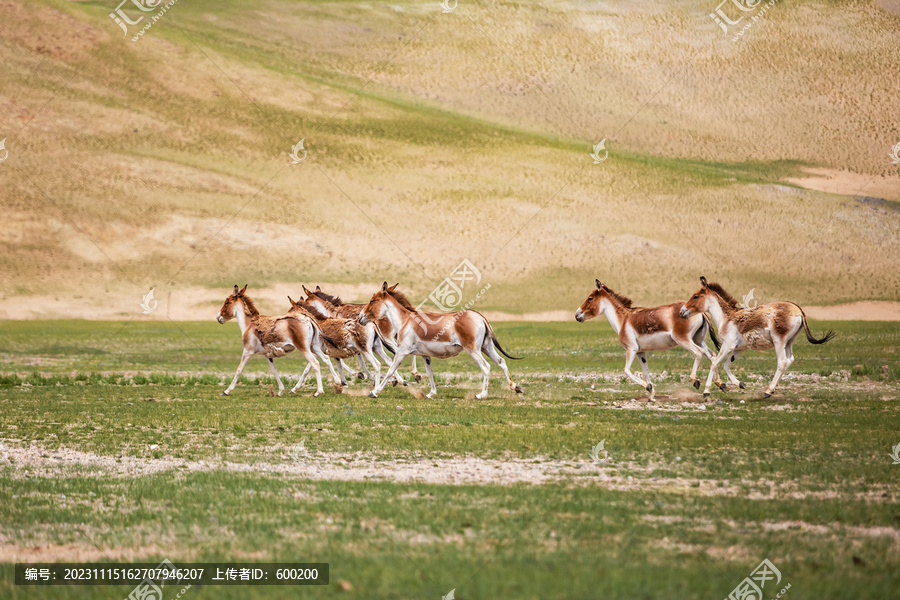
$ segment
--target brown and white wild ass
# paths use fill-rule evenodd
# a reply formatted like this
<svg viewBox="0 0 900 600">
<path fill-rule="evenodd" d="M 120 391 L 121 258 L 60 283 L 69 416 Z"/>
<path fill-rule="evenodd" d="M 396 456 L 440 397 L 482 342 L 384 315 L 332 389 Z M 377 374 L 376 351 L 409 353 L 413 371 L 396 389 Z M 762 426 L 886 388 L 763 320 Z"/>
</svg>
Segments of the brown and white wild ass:
<svg viewBox="0 0 900 600">
<path fill-rule="evenodd" d="M 246 294 L 247 284 L 240 290 L 236 284 L 233 293 L 227 297 L 217 317 L 217 321 L 221 324 L 236 318 L 242 334 L 243 351 L 241 359 L 233 380 L 222 394 L 228 396 L 233 390 L 242 372 L 250 358 L 255 354 L 262 354 L 266 357 L 279 388 L 278 397 L 283 394 L 284 388 L 273 359 L 282 356 L 296 349 L 305 357 L 316 376 L 317 388 L 316 397 L 323 392 L 321 373 L 316 350 L 320 345 L 324 336 L 314 320 L 306 317 L 277 317 L 261 315 L 250 298 Z M 324 354 L 319 354 L 330 368 L 330 364 Z"/>
<path fill-rule="evenodd" d="M 691 382 L 698 390 L 700 384 L 697 373 L 703 355 L 712 360 L 713 356 L 706 343 L 707 332 L 711 333 L 714 342 L 718 348 L 718 340 L 710 329 L 709 322 L 702 313 L 686 319 L 678 315 L 683 303 L 677 303 L 651 308 L 634 308 L 630 299 L 613 291 L 599 280 L 595 280 L 596 287 L 575 313 L 576 321 L 583 322 L 604 313 L 626 351 L 625 375 L 632 381 L 649 391 L 651 401 L 655 396 L 655 389 L 652 384 L 645 352 L 668 350 L 677 346 L 683 347 L 695 357 L 691 373 Z M 640 358 L 644 379 L 630 371 L 635 357 Z"/>
<path fill-rule="evenodd" d="M 790 302 L 775 302 L 751 308 L 741 308 L 735 299 L 717 283 L 708 283 L 705 277 L 701 277 L 702 286 L 683 306 L 680 312 L 683 317 L 690 318 L 700 313 L 709 313 L 717 327 L 721 342 L 719 353 L 714 359 L 704 391 L 704 398 L 709 396 L 713 380 L 724 392 L 727 388 L 718 376 L 718 366 L 723 363 L 730 382 L 744 389 L 744 385 L 731 372 L 729 363 L 734 362 L 745 350 L 765 350 L 775 348 L 777 359 L 777 369 L 771 382 L 764 392 L 764 398 L 770 398 L 779 380 L 794 361 L 792 346 L 800 331 L 804 330 L 808 341 L 813 344 L 824 344 L 835 336 L 834 331 L 828 331 L 822 339 L 812 337 L 804 312 L 797 304 Z"/>
<path fill-rule="evenodd" d="M 430 391 L 426 396 L 431 399 L 437 393 L 431 362 L 432 358 L 450 358 L 466 350 L 483 372 L 482 391 L 474 396 L 480 400 L 487 396 L 490 366 L 481 353 L 485 352 L 505 373 L 509 389 L 522 394 L 522 389 L 511 379 L 506 363 L 500 353 L 511 359 L 515 359 L 502 349 L 487 319 L 477 311 L 467 310 L 454 313 L 419 313 L 402 292 L 384 282 L 381 290 L 375 293 L 360 314 L 359 319 L 362 324 L 386 318 L 399 336 L 394 359 L 380 386 L 376 386 L 368 396 L 375 398 L 382 391 L 388 379 L 397 369 L 404 358 L 410 354 L 423 356 L 430 385 Z"/>
<path fill-rule="evenodd" d="M 371 331 L 354 319 L 335 317 L 330 317 L 318 311 L 316 307 L 303 300 L 295 301 L 288 296 L 291 307 L 286 316 L 304 316 L 315 319 L 320 328 L 328 339 L 324 346 L 324 352 L 337 362 L 338 375 L 342 386 L 347 384 L 344 376 L 342 359 L 355 357 L 362 357 L 369 361 L 374 371 L 374 376 L 369 371 L 364 362 L 360 359 L 360 364 L 368 377 L 373 380 L 377 387 L 380 380 L 381 363 L 377 359 L 372 351 L 373 341 L 378 340 L 376 331 Z M 306 379 L 310 366 L 306 367 L 296 387 L 300 387 Z M 374 336 L 374 340 L 370 337 L 370 333 Z"/>
<path fill-rule="evenodd" d="M 334 296 L 326 293 L 317 285 L 314 293 L 303 286 L 303 289 L 307 296 L 306 301 L 314 306 L 321 312 L 330 316 L 336 316 L 358 320 L 359 315 L 366 304 L 354 304 L 344 303 L 339 296 Z M 371 329 L 374 337 L 376 327 L 385 338 L 397 342 L 397 332 L 393 330 L 390 322 L 386 319 L 380 319 L 375 322 L 369 322 L 365 326 Z M 384 349 L 376 337 L 373 349 L 379 357 L 383 359 L 388 366 L 393 361 L 385 354 Z M 416 367 L 416 358 L 414 354 L 411 358 L 412 364 L 412 376 L 416 382 L 422 381 Z M 394 386 L 398 383 L 407 386 L 407 382 L 401 377 L 398 371 L 394 376 Z"/>
</svg>

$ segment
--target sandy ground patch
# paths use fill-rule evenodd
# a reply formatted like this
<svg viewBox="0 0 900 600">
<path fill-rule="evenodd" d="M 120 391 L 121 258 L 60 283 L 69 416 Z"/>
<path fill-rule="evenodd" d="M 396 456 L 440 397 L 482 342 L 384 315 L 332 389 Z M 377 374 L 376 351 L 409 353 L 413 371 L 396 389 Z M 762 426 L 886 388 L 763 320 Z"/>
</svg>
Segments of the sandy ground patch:
<svg viewBox="0 0 900 600">
<path fill-rule="evenodd" d="M 66 448 L 50 450 L 32 446 L 27 448 L 6 448 L 0 466 L 9 465 L 14 468 L 13 478 L 44 477 L 59 477 L 62 472 L 97 478 L 132 478 L 171 471 L 188 472 L 221 470 L 238 473 L 259 474 L 275 473 L 315 481 L 343 481 L 354 482 L 379 481 L 441 485 L 536 485 L 560 483 L 597 486 L 616 491 L 642 492 L 650 490 L 704 496 L 742 496 L 752 500 L 769 500 L 788 494 L 804 494 L 793 482 L 777 483 L 770 480 L 723 481 L 682 477 L 649 477 L 650 472 L 669 466 L 662 462 L 643 465 L 628 463 L 610 465 L 585 461 L 548 459 L 544 457 L 493 459 L 471 457 L 427 458 L 413 456 L 401 458 L 374 458 L 364 453 L 305 453 L 293 458 L 288 447 L 280 448 L 282 462 L 232 462 L 220 459 L 192 461 L 171 457 L 154 458 L 105 456 Z M 648 476 L 624 476 L 617 473 L 619 467 Z M 871 501 L 892 501 L 890 493 Z"/>
<path fill-rule="evenodd" d="M 228 290 L 219 288 L 187 287 L 173 292 L 154 294 L 156 308 L 149 314 L 142 314 L 141 295 L 129 296 L 108 294 L 101 303 L 64 295 L 8 296 L 0 299 L 0 320 L 66 319 L 109 320 L 132 319 L 142 321 L 214 321 Z M 886 301 L 862 301 L 831 306 L 802 306 L 809 318 L 826 320 L 900 321 L 900 302 Z M 283 314 L 288 308 L 287 297 L 304 297 L 301 284 L 284 283 L 248 291 L 263 314 Z M 574 310 L 549 310 L 517 314 L 499 311 L 481 311 L 489 320 L 499 322 L 513 321 L 550 322 L 574 322 Z M 323 284 L 322 288 L 330 293 L 338 295 L 350 302 L 364 302 L 379 285 L 373 284 Z"/>
<path fill-rule="evenodd" d="M 884 176 L 855 173 L 824 168 L 809 168 L 804 170 L 810 176 L 801 178 L 788 178 L 787 181 L 808 189 L 835 194 L 854 196 L 871 196 L 900 202 L 900 177 L 895 175 L 889 176 Z M 895 2 L 897 6 L 900 2 Z"/>
</svg>

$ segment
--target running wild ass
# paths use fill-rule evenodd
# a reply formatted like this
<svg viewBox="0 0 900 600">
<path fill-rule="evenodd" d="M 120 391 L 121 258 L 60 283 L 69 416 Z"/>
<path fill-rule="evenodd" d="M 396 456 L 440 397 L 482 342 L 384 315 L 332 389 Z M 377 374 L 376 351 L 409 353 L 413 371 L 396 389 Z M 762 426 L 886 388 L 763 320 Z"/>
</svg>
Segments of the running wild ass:
<svg viewBox="0 0 900 600">
<path fill-rule="evenodd" d="M 475 397 L 481 400 L 487 396 L 490 366 L 482 355 L 483 351 L 503 370 L 510 390 L 522 394 L 522 389 L 511 379 L 506 363 L 500 353 L 511 359 L 516 359 L 504 351 L 497 340 L 487 319 L 477 311 L 467 310 L 454 313 L 421 313 L 415 309 L 406 296 L 384 282 L 381 290 L 375 293 L 359 315 L 360 324 L 385 319 L 391 323 L 392 331 L 396 331 L 398 343 L 394 359 L 381 384 L 373 389 L 369 396 L 374 398 L 382 391 L 389 377 L 394 374 L 404 358 L 409 355 L 423 355 L 430 384 L 430 392 L 425 396 L 432 399 L 437 392 L 431 362 L 433 358 L 451 358 L 466 350 L 483 372 L 482 390 Z"/>
<path fill-rule="evenodd" d="M 576 321 L 583 322 L 604 313 L 626 351 L 626 362 L 624 371 L 627 377 L 650 392 L 650 401 L 655 398 L 655 389 L 652 384 L 645 352 L 668 350 L 677 346 L 683 347 L 695 357 L 690 379 L 695 388 L 699 389 L 700 382 L 697 375 L 702 356 L 713 359 L 713 355 L 706 344 L 707 332 L 711 333 L 713 341 L 718 349 L 718 341 L 711 329 L 705 315 L 698 313 L 687 319 L 678 315 L 683 303 L 677 303 L 651 308 L 634 308 L 630 299 L 614 291 L 596 279 L 596 287 L 575 313 Z M 640 359 L 644 377 L 635 374 L 630 370 L 635 357 Z"/>
<path fill-rule="evenodd" d="M 321 312 L 329 316 L 336 316 L 358 320 L 360 313 L 366 304 L 352 304 L 344 303 L 339 296 L 333 296 L 322 291 L 318 284 L 314 292 L 309 290 L 304 285 L 303 290 L 307 296 L 306 301 L 314 306 Z M 371 329 L 374 336 L 376 327 L 385 338 L 397 341 L 397 332 L 393 330 L 390 321 L 385 318 L 364 325 Z M 384 348 L 376 338 L 374 350 L 378 356 L 384 360 L 386 365 L 390 365 L 392 361 L 384 352 Z M 416 358 L 414 354 L 411 358 L 412 364 L 412 376 L 416 382 L 421 382 L 421 376 L 416 369 Z M 400 376 L 398 371 L 394 376 L 393 385 L 399 383 L 407 387 L 407 382 Z"/>
<path fill-rule="evenodd" d="M 771 397 L 779 380 L 794 361 L 792 346 L 801 330 L 805 331 L 807 340 L 813 344 L 824 344 L 834 337 L 834 331 L 828 331 L 822 339 L 812 337 L 804 312 L 798 305 L 791 302 L 775 302 L 751 308 L 741 308 L 735 299 L 717 283 L 708 283 L 705 277 L 700 277 L 702 286 L 683 306 L 680 312 L 686 319 L 701 313 L 709 313 L 717 327 L 721 342 L 719 353 L 714 359 L 704 391 L 704 398 L 709 396 L 713 380 L 724 392 L 727 388 L 718 375 L 718 366 L 723 363 L 729 381 L 742 389 L 746 386 L 731 373 L 730 366 L 745 350 L 767 350 L 775 347 L 777 359 L 777 369 L 771 382 L 764 392 L 764 398 Z"/>
<path fill-rule="evenodd" d="M 322 340 L 328 340 L 313 319 L 303 316 L 291 317 L 287 316 L 277 317 L 261 315 L 250 298 L 246 294 L 247 284 L 240 290 L 236 284 L 233 293 L 227 297 L 217 317 L 218 323 L 223 324 L 233 319 L 237 320 L 242 336 L 243 350 L 241 359 L 233 380 L 221 395 L 228 396 L 233 390 L 242 372 L 250 358 L 255 354 L 262 354 L 266 357 L 279 388 L 278 396 L 282 396 L 284 387 L 274 363 L 274 358 L 283 356 L 296 349 L 305 357 L 316 376 L 317 390 L 314 396 L 323 393 L 320 367 L 317 354 L 331 367 L 326 356 L 320 350 Z"/>
</svg>

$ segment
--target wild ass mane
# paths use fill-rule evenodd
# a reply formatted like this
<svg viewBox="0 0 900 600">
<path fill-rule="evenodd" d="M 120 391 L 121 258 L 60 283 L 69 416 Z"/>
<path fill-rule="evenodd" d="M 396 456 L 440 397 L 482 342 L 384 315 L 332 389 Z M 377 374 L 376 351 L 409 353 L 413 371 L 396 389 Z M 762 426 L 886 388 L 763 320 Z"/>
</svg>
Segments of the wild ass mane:
<svg viewBox="0 0 900 600">
<path fill-rule="evenodd" d="M 317 291 L 313 293 L 321 299 L 326 301 L 330 303 L 336 307 L 344 305 L 340 297 L 331 295 L 321 291 Z"/>
<path fill-rule="evenodd" d="M 631 299 L 625 296 L 614 291 L 604 284 L 603 286 L 604 290 L 626 308 L 632 308 L 633 303 Z"/>
<path fill-rule="evenodd" d="M 391 291 L 386 292 L 397 300 L 402 306 L 408 310 L 413 312 L 417 312 L 417 310 L 411 303 L 405 294 L 396 290 Z"/>
<path fill-rule="evenodd" d="M 253 317 L 259 316 L 259 312 L 252 300 L 247 296 L 242 294 L 238 297 L 242 301 L 247 312 Z"/>
<path fill-rule="evenodd" d="M 707 283 L 707 287 L 715 292 L 716 294 L 733 308 L 738 308 L 738 303 L 735 298 L 728 293 L 720 284 L 712 282 L 714 283 Z"/>
</svg>

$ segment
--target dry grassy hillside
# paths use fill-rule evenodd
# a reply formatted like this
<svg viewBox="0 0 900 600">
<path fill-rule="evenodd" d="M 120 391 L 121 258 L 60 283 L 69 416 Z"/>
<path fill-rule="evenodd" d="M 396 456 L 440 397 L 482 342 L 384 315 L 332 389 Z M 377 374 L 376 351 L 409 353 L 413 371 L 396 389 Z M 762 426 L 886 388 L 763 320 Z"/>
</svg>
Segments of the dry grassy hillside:
<svg viewBox="0 0 900 600">
<path fill-rule="evenodd" d="M 287 291 L 307 282 L 336 285 L 360 299 L 385 278 L 398 282 L 421 299 L 465 257 L 478 266 L 491 287 L 477 306 L 512 313 L 575 308 L 598 276 L 644 305 L 686 297 L 702 274 L 727 284 L 738 296 L 755 287 L 757 300 L 788 298 L 807 304 L 900 299 L 900 169 L 887 156 L 900 137 L 897 120 L 900 18 L 870 2 L 776 3 L 735 43 L 708 18 L 715 4 L 630 2 L 463 2 L 446 15 L 437 1 L 400 3 L 186 1 L 178 2 L 135 43 L 109 18 L 110 2 L 0 2 L 0 134 L 9 154 L 0 165 L 0 316 L 140 316 L 140 296 L 154 286 L 174 317 L 197 317 L 215 309 L 233 282 Z M 588 152 L 604 137 L 610 158 L 595 165 Z M 288 153 L 302 137 L 308 156 L 292 165 Z"/>
</svg>

